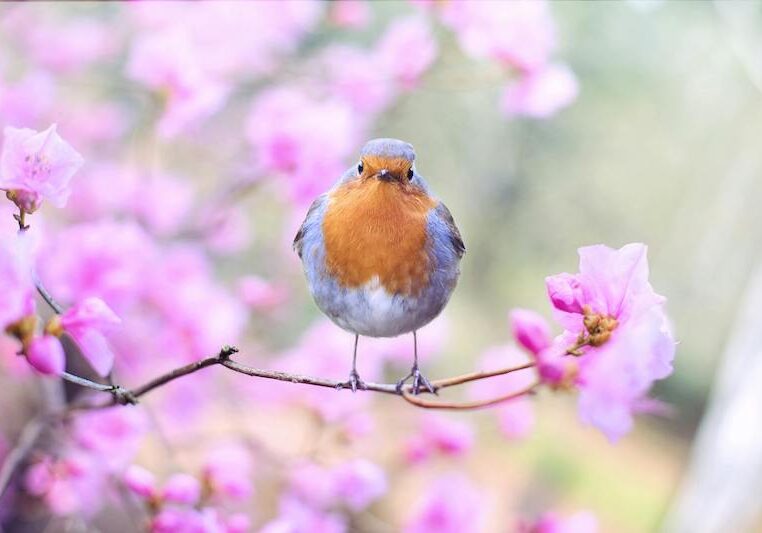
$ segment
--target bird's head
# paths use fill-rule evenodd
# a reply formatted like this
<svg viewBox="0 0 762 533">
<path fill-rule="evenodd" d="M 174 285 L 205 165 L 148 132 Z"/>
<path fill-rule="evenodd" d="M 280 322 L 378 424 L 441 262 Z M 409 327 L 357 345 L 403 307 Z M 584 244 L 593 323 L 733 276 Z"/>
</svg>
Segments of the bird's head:
<svg viewBox="0 0 762 533">
<path fill-rule="evenodd" d="M 358 178 L 365 181 L 378 180 L 382 182 L 394 183 L 405 186 L 410 186 L 416 176 L 414 168 L 415 153 L 412 145 L 401 140 L 385 138 L 371 140 L 366 143 L 361 152 L 360 160 L 356 169 Z"/>
</svg>

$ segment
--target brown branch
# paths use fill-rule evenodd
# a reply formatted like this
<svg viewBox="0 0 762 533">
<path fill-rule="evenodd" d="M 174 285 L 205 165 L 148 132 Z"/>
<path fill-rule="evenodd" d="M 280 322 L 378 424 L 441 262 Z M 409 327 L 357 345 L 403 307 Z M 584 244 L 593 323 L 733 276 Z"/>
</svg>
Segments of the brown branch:
<svg viewBox="0 0 762 533">
<path fill-rule="evenodd" d="M 0 499 L 4 495 L 16 471 L 23 463 L 45 428 L 47 424 L 44 416 L 40 416 L 29 421 L 23 429 L 19 437 L 18 442 L 14 448 L 7 456 L 0 469 Z"/>
<path fill-rule="evenodd" d="M 118 386 L 100 386 L 98 390 L 111 393 L 113 396 L 110 402 L 95 404 L 72 404 L 67 411 L 98 409 L 117 405 L 134 404 L 144 395 L 170 382 L 208 367 L 220 365 L 228 369 L 248 376 L 335 389 L 347 388 L 346 382 L 330 379 L 256 368 L 244 365 L 231 359 L 230 356 L 238 352 L 238 348 L 226 346 L 217 355 L 194 362 L 161 375 L 136 388 L 128 389 Z M 363 390 L 401 396 L 414 405 L 432 408 L 473 409 L 479 406 L 470 407 L 471 403 L 437 403 L 436 407 L 427 404 L 412 394 L 412 386 L 409 385 L 400 389 L 394 384 L 366 382 Z M 529 363 L 516 367 L 511 367 L 492 371 L 470 373 L 431 382 L 436 392 L 445 388 L 526 369 L 533 367 L 535 363 Z M 489 405 L 509 400 L 513 397 L 528 393 L 528 391 L 521 391 L 493 401 Z M 410 401 L 411 397 L 417 401 Z"/>
<path fill-rule="evenodd" d="M 525 364 L 517 367 L 512 367 L 491 371 L 484 371 L 467 374 L 450 378 L 433 381 L 432 384 L 436 390 L 443 388 L 488 378 L 502 375 L 535 367 L 535 362 L 529 362 Z"/>
<path fill-rule="evenodd" d="M 539 381 L 522 390 L 501 396 L 484 400 L 480 400 L 468 402 L 454 402 L 424 399 L 414 395 L 407 391 L 402 391 L 402 397 L 409 403 L 418 407 L 432 409 L 469 410 L 473 410 L 488 407 L 512 400 L 522 396 L 534 394 L 540 383 Z"/>
</svg>

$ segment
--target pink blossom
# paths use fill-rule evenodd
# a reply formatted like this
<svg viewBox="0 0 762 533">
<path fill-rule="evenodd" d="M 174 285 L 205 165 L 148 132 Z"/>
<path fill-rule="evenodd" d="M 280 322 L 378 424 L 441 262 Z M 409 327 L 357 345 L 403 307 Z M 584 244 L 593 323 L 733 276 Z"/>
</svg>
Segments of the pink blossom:
<svg viewBox="0 0 762 533">
<path fill-rule="evenodd" d="M 238 500 L 248 498 L 252 491 L 251 474 L 252 464 L 251 455 L 245 447 L 231 443 L 216 446 L 205 462 L 203 470 L 203 478 L 215 495 Z"/>
<path fill-rule="evenodd" d="M 522 309 L 514 309 L 510 314 L 510 323 L 513 336 L 517 342 L 533 354 L 537 354 L 549 347 L 552 341 L 551 336 L 550 329 L 546 321 L 538 314 L 530 310 Z"/>
<path fill-rule="evenodd" d="M 356 113 L 358 119 L 364 122 L 370 121 L 374 114 L 381 112 L 391 104 L 398 91 L 397 83 L 392 74 L 386 71 L 381 62 L 382 57 L 379 53 L 345 45 L 330 45 L 323 50 L 319 59 L 319 66 L 328 78 L 326 92 L 348 103 Z M 344 3 L 338 1 L 337 5 Z"/>
<path fill-rule="evenodd" d="M 531 71 L 542 67 L 556 47 L 556 32 L 547 3 L 543 0 L 514 0 L 510 2 L 475 2 L 464 0 L 456 0 L 444 4 L 442 15 L 443 22 L 453 30 L 458 38 L 461 48 L 470 55 L 478 59 L 489 58 L 522 71 Z"/>
<path fill-rule="evenodd" d="M 286 496 L 281 499 L 278 517 L 264 525 L 259 533 L 346 533 L 349 529 L 345 519 L 339 514 L 316 509 L 310 505 L 306 505 L 300 499 Z"/>
<path fill-rule="evenodd" d="M 133 222 L 114 222 L 107 219 L 96 222 L 71 225 L 56 234 L 41 251 L 40 264 L 43 283 L 63 302 L 94 296 L 99 297 L 118 310 L 136 302 L 141 297 L 146 281 L 151 279 L 150 271 L 158 256 L 158 251 L 154 243 L 141 227 Z M 69 244 L 77 242 L 76 249 Z"/>
<path fill-rule="evenodd" d="M 57 96 L 57 88 L 54 78 L 49 73 L 38 70 L 28 71 L 20 80 L 12 84 L 4 84 L 0 80 L 0 127 L 7 126 L 21 127 L 27 125 L 39 125 L 45 116 L 49 114 Z"/>
<path fill-rule="evenodd" d="M 414 512 L 403 529 L 404 533 L 460 533 L 464 531 L 479 531 L 482 512 L 482 496 L 470 480 L 460 475 L 448 474 L 434 480 L 426 490 L 421 493 L 425 495 L 418 503 Z"/>
<path fill-rule="evenodd" d="M 548 118 L 569 105 L 576 99 L 579 90 L 577 80 L 572 71 L 567 66 L 553 64 L 521 76 L 507 85 L 502 96 L 502 111 L 507 115 L 517 115 L 535 118 Z"/>
<path fill-rule="evenodd" d="M 436 58 L 438 53 L 437 43 L 433 36 L 429 25 L 423 17 L 417 16 L 413 16 L 406 18 L 398 19 L 391 23 L 377 45 L 375 51 L 382 72 L 400 85 L 401 88 L 408 90 L 414 88 L 417 82 L 424 72 L 429 68 Z"/>
<path fill-rule="evenodd" d="M 665 298 L 655 293 L 648 280 L 647 247 L 642 244 L 629 244 L 618 250 L 601 245 L 580 248 L 580 273 L 575 275 L 565 274 L 548 277 L 546 281 L 551 301 L 555 306 L 554 316 L 566 330 L 564 336 L 568 345 L 575 339 L 585 339 L 579 350 L 577 383 L 580 389 L 580 414 L 583 420 L 599 428 L 613 441 L 628 432 L 632 425 L 632 414 L 644 408 L 647 393 L 654 381 L 667 377 L 672 371 L 675 344 L 663 308 Z"/>
<path fill-rule="evenodd" d="M 47 335 L 35 337 L 26 349 L 26 357 L 29 364 L 39 372 L 43 374 L 54 375 L 59 375 L 63 373 L 65 369 L 65 354 L 59 340 L 55 336 Z"/>
<path fill-rule="evenodd" d="M 169 3 L 142 3 L 130 4 L 130 12 L 146 34 L 178 31 L 186 32 L 187 46 L 193 51 L 192 56 L 197 68 L 208 75 L 228 80 L 235 78 L 253 79 L 272 72 L 288 54 L 296 50 L 303 38 L 318 24 L 324 6 L 319 2 L 280 2 L 276 0 L 261 0 L 257 2 L 241 2 L 221 1 L 200 3 L 192 10 L 183 9 L 181 5 Z M 226 53 L 220 55 L 219 50 L 224 48 Z"/>
<path fill-rule="evenodd" d="M 3 296 L 0 300 L 0 331 L 4 331 L 6 327 L 33 312 L 33 287 L 31 275 L 31 250 L 25 234 L 23 238 L 17 238 L 4 239 L 0 244 L 0 292 Z"/>
<path fill-rule="evenodd" d="M 405 446 L 405 454 L 408 461 L 414 463 L 419 462 L 428 458 L 435 453 L 452 456 L 463 456 L 472 448 L 475 440 L 473 429 L 469 424 L 439 415 L 426 413 L 420 416 L 418 424 L 420 428 L 420 433 L 413 435 L 407 442 Z"/>
<path fill-rule="evenodd" d="M 194 197 L 194 190 L 188 179 L 167 175 L 153 175 L 138 184 L 131 199 L 131 210 L 141 220 L 156 234 L 164 236 L 169 235 L 181 229 L 193 205 Z"/>
<path fill-rule="evenodd" d="M 131 168 L 121 164 L 105 162 L 94 162 L 83 169 L 81 178 L 72 193 L 67 204 L 67 211 L 75 215 L 77 219 L 92 220 L 99 218 L 106 218 L 129 212 L 136 196 L 141 179 L 138 172 Z"/>
<path fill-rule="evenodd" d="M 204 508 L 200 509 L 186 508 L 166 507 L 153 517 L 150 527 L 151 533 L 225 533 L 228 531 L 222 517 L 216 509 L 212 508 Z"/>
<path fill-rule="evenodd" d="M 497 418 L 499 428 L 508 439 L 517 440 L 527 437 L 534 428 L 535 422 L 534 406 L 530 398 L 520 397 L 498 405 L 492 411 Z M 496 376 L 479 382 L 472 385 L 469 390 L 471 397 L 475 399 L 484 399 L 493 398 L 520 391 L 531 385 L 536 379 L 534 369 L 529 368 L 500 376 Z M 482 371 L 489 371 L 520 366 L 528 362 L 528 358 L 512 345 L 492 347 L 485 351 L 478 362 L 478 369 Z M 534 322 L 540 318 L 532 316 L 530 312 L 524 311 L 517 314 L 525 324 L 530 324 L 535 333 L 543 328 Z M 511 312 L 511 318 L 515 319 L 517 313 Z"/>
<path fill-rule="evenodd" d="M 127 488 L 135 494 L 146 499 L 151 499 L 157 497 L 158 493 L 156 478 L 152 473 L 144 468 L 137 465 L 131 465 L 126 470 L 124 476 L 124 481 Z"/>
<path fill-rule="evenodd" d="M 178 25 L 162 31 L 142 34 L 136 39 L 131 49 L 127 67 L 128 76 L 156 91 L 164 94 L 166 107 L 158 125 L 159 134 L 165 137 L 174 137 L 184 129 L 209 117 L 224 105 L 229 89 L 227 85 L 203 68 L 199 63 L 192 41 L 192 37 L 187 28 Z"/>
<path fill-rule="evenodd" d="M 225 523 L 225 533 L 248 533 L 251 529 L 251 519 L 246 515 L 242 513 L 235 513 L 228 517 Z"/>
<path fill-rule="evenodd" d="M 258 276 L 250 275 L 241 278 L 238 283 L 238 287 L 239 293 L 245 304 L 255 310 L 262 311 L 270 311 L 282 305 L 288 299 L 288 291 L 285 286 L 272 283 Z"/>
<path fill-rule="evenodd" d="M 6 127 L 4 131 L 4 143 L 0 161 L 0 188 L 9 191 L 18 191 L 19 196 L 23 194 L 23 200 L 19 201 L 19 205 L 29 212 L 36 210 L 43 199 L 47 199 L 58 207 L 64 207 L 70 193 L 69 183 L 72 177 L 83 163 L 82 157 L 57 134 L 55 124 L 42 132 L 24 128 Z"/>
<path fill-rule="evenodd" d="M 103 376 L 107 375 L 113 366 L 115 357 L 103 333 L 109 331 L 122 322 L 103 300 L 94 297 L 90 297 L 74 305 L 64 312 L 60 319 L 61 326 L 77 343 L 82 350 L 83 354 L 96 372 Z"/>
<path fill-rule="evenodd" d="M 118 41 L 112 28 L 93 18 L 71 18 L 62 24 L 57 21 L 39 21 L 27 31 L 18 32 L 23 40 L 28 54 L 40 65 L 60 73 L 71 73 L 108 58 L 118 50 Z"/>
<path fill-rule="evenodd" d="M 335 25 L 343 28 L 360 29 L 366 27 L 370 21 L 372 17 L 370 2 L 363 0 L 344 0 L 336 2 L 332 2 L 328 18 Z"/>
<path fill-rule="evenodd" d="M 348 508 L 355 512 L 362 511 L 386 493 L 388 489 L 388 484 L 385 473 L 379 466 L 365 459 L 357 459 L 338 465 L 332 474 L 335 492 L 338 498 L 346 504 Z"/>
<path fill-rule="evenodd" d="M 281 87 L 264 91 L 257 96 L 247 119 L 246 135 L 254 150 L 254 161 L 261 173 L 278 176 L 293 200 L 300 203 L 308 203 L 327 188 L 344 172 L 348 158 L 353 154 L 359 141 L 356 117 L 348 105 L 337 100 L 322 100 L 306 94 L 299 89 Z"/>
<path fill-rule="evenodd" d="M 111 408 L 81 413 L 73 420 L 71 433 L 74 440 L 81 448 L 99 457 L 102 464 L 111 471 L 120 470 L 135 456 L 148 429 L 145 413 L 141 410 L 135 409 L 125 409 L 118 406 Z"/>
<path fill-rule="evenodd" d="M 95 467 L 94 463 L 84 456 L 72 454 L 59 459 L 44 456 L 30 466 L 24 476 L 23 485 L 29 493 L 41 498 L 53 514 L 60 515 L 69 515 L 77 513 L 87 516 L 95 514 L 99 509 L 103 501 L 104 494 L 103 487 L 103 478 Z"/>
<path fill-rule="evenodd" d="M 189 474 L 179 473 L 170 477 L 164 485 L 162 489 L 161 494 L 163 500 L 169 502 L 186 505 L 195 505 L 199 500 L 201 493 L 201 486 L 198 480 Z"/>
<path fill-rule="evenodd" d="M 593 513 L 586 511 L 581 511 L 565 517 L 560 516 L 554 512 L 548 512 L 543 514 L 538 520 L 533 523 L 521 522 L 518 527 L 518 533 L 597 533 L 598 529 L 598 521 Z"/>
<path fill-rule="evenodd" d="M 297 498 L 303 502 L 317 508 L 327 508 L 335 503 L 337 486 L 331 476 L 330 468 L 307 460 L 298 462 L 291 467 L 288 474 L 288 492 L 289 496 Z"/>
</svg>

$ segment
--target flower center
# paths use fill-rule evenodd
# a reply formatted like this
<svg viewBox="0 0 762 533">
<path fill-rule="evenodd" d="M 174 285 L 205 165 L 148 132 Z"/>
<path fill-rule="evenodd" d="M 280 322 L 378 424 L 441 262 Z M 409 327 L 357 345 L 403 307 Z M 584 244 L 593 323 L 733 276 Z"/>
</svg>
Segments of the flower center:
<svg viewBox="0 0 762 533">
<path fill-rule="evenodd" d="M 24 160 L 25 164 L 25 172 L 32 180 L 41 181 L 47 180 L 49 178 L 51 171 L 51 166 L 48 157 L 40 151 L 34 154 L 26 156 Z"/>
<path fill-rule="evenodd" d="M 587 332 L 586 344 L 596 347 L 600 346 L 610 339 L 612 333 L 618 325 L 617 321 L 614 317 L 593 313 L 589 306 L 583 307 L 584 315 L 583 323 Z"/>
</svg>

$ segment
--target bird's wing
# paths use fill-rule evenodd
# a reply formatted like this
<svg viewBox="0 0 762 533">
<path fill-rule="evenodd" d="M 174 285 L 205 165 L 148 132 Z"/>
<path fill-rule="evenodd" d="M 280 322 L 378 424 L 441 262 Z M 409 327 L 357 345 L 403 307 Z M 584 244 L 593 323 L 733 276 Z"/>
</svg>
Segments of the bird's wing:
<svg viewBox="0 0 762 533">
<path fill-rule="evenodd" d="M 451 213 L 444 203 L 440 202 L 435 209 L 437 215 L 445 225 L 451 245 L 458 258 L 460 258 L 464 255 L 466 248 L 455 222 Z"/>
<path fill-rule="evenodd" d="M 323 194 L 314 200 L 307 212 L 306 217 L 295 236 L 293 243 L 293 248 L 300 258 L 302 257 L 303 242 L 305 234 L 309 227 L 314 224 L 314 219 L 320 208 L 326 202 L 327 195 Z"/>
</svg>

